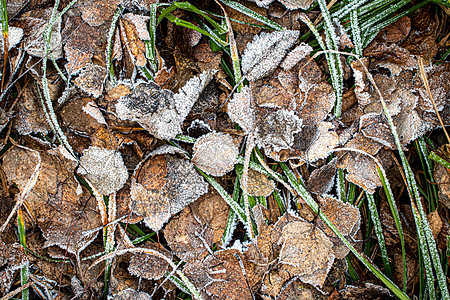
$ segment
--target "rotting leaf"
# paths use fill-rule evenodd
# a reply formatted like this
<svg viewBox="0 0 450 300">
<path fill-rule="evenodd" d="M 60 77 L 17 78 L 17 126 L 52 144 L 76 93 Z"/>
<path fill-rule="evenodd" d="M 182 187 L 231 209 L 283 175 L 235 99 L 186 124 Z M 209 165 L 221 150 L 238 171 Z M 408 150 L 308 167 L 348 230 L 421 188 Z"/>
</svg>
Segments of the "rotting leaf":
<svg viewBox="0 0 450 300">
<path fill-rule="evenodd" d="M 128 178 L 128 171 L 124 164 L 120 152 L 96 147 L 90 147 L 83 152 L 83 155 L 80 160 L 80 167 L 78 171 L 80 174 L 85 176 L 98 190 L 103 195 L 108 195 L 121 189 L 127 180 Z"/>
<path fill-rule="evenodd" d="M 94 240 L 98 233 L 88 231 L 101 226 L 95 202 L 91 200 L 89 192 L 81 187 L 75 179 L 73 173 L 77 163 L 62 156 L 58 150 L 49 150 L 48 152 L 40 151 L 42 163 L 37 183 L 30 192 L 27 199 L 27 209 L 33 212 L 37 224 L 41 229 L 46 242 L 44 247 L 55 245 L 74 254 L 78 254 Z M 23 189 L 28 181 L 36 164 L 36 158 L 27 151 L 17 147 L 8 150 L 3 159 L 2 167 L 9 182 L 16 183 L 19 189 Z"/>
<path fill-rule="evenodd" d="M 242 69 L 243 73 L 249 81 L 254 81 L 266 76 L 276 68 L 285 56 L 287 51 L 296 41 L 299 35 L 299 31 L 293 31 L 285 30 L 287 31 L 264 32 L 254 37 L 253 41 L 247 45 L 242 57 Z"/>
<path fill-rule="evenodd" d="M 182 89 L 176 95 L 172 91 L 163 89 L 154 83 L 141 83 L 129 94 L 122 97 L 116 105 L 116 111 L 119 118 L 123 120 L 129 120 L 136 121 L 153 135 L 158 138 L 163 139 L 171 139 L 181 132 L 181 125 L 199 96 L 216 71 L 210 70 L 202 73 L 190 79 Z"/>
<path fill-rule="evenodd" d="M 229 207 L 219 194 L 213 189 L 203 195 L 197 200 L 184 209 L 179 216 L 174 217 L 166 226 L 164 230 L 164 235 L 173 253 L 185 261 L 189 262 L 197 260 L 200 261 L 209 254 L 214 244 L 220 242 L 225 229 L 229 211 Z"/>
<path fill-rule="evenodd" d="M 277 244 L 282 245 L 280 253 L 280 262 L 297 267 L 297 274 L 301 281 L 312 285 L 316 287 L 322 287 L 334 261 L 335 256 L 332 248 L 333 244 L 328 238 L 325 233 L 314 225 L 304 221 L 295 221 L 283 226 L 282 235 Z"/>
<path fill-rule="evenodd" d="M 167 154 L 154 156 L 151 154 L 146 160 L 136 168 L 132 180 L 131 194 L 132 200 L 129 208 L 139 215 L 144 217 L 144 223 L 154 231 L 159 231 L 174 213 L 175 214 L 207 192 L 208 186 L 204 179 L 195 170 L 192 163 L 186 160 L 178 158 Z"/>
<path fill-rule="evenodd" d="M 0 294 L 4 294 L 8 291 L 11 286 L 13 282 L 16 271 L 28 263 L 27 257 L 23 247 L 17 243 L 6 245 L 0 238 Z"/>
<path fill-rule="evenodd" d="M 191 161 L 192 163 L 208 174 L 214 176 L 223 176 L 234 168 L 239 152 L 238 146 L 234 142 L 231 136 L 229 134 L 212 132 L 199 138 L 195 143 L 193 149 L 193 155 Z"/>
<path fill-rule="evenodd" d="M 150 280 L 154 279 L 155 280 L 162 278 L 167 271 L 169 265 L 167 261 L 163 259 L 149 254 L 143 253 L 135 253 L 132 257 L 129 265 L 128 270 L 130 274 Z M 171 258 L 171 254 L 160 244 L 154 243 L 146 243 L 145 247 L 156 251 Z"/>
</svg>

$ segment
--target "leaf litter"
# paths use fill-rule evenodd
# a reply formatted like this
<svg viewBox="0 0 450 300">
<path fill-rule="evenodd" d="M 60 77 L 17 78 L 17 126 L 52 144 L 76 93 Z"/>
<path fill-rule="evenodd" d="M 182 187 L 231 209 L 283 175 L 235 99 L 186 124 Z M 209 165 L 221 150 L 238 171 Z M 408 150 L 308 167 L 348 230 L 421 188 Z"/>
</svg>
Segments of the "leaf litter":
<svg viewBox="0 0 450 300">
<path fill-rule="evenodd" d="M 40 88 L 29 84 L 21 93 L 14 114 L 6 113 L 6 122 L 13 120 L 12 132 L 21 136 L 20 142 L 39 151 L 42 158 L 42 171 L 24 203 L 26 228 L 40 228 L 34 236 L 44 238 L 45 253 L 54 258 L 77 259 L 75 271 L 64 270 L 65 284 L 72 282 L 72 289 L 98 296 L 103 287 L 98 277 L 103 267 L 88 268 L 92 259 L 81 262 L 80 257 L 101 254 L 105 249 L 138 250 L 114 259 L 109 299 L 152 298 L 170 298 L 180 290 L 191 292 L 193 287 L 206 299 L 228 298 L 233 299 L 286 299 L 331 297 L 339 293 L 351 297 L 355 291 L 337 274 L 347 268 L 343 261 L 349 250 L 321 219 L 307 217 L 301 207 L 303 202 L 297 195 L 289 195 L 277 179 L 282 178 L 278 162 L 287 161 L 298 177 L 306 179 L 306 188 L 317 202 L 320 209 L 349 241 L 356 240 L 362 217 L 355 206 L 337 197 L 336 173 L 344 171 L 347 188 L 353 184 L 372 194 L 382 185 L 376 168 L 380 166 L 392 172 L 391 151 L 395 145 L 379 100 L 365 69 L 369 69 L 388 104 L 388 112 L 392 116 L 405 149 L 415 139 L 439 125 L 431 102 L 418 73 L 415 55 L 435 56 L 437 47 L 435 40 L 430 38 L 437 25 L 431 18 L 428 26 L 404 17 L 384 30 L 364 51 L 363 66 L 356 60 L 351 63 L 355 86 L 351 82 L 345 87 L 343 117 L 335 119 L 331 112 L 336 101 L 335 93 L 327 80 L 328 67 L 321 60 L 310 57 L 313 47 L 298 41 L 301 32 L 296 30 L 270 32 L 232 21 L 242 62 L 244 87 L 231 95 L 232 86 L 219 66 L 228 63 L 225 51 L 212 52 L 209 41 L 196 31 L 182 29 L 187 38 L 178 41 L 179 28 L 163 20 L 163 37 L 158 36 L 155 50 L 158 68 L 145 73 L 150 55 L 144 44 L 152 40 L 149 13 L 154 2 L 121 3 L 127 11 L 118 17 L 114 32 L 110 21 L 120 2 L 108 1 L 83 2 L 54 25 L 50 45 L 57 64 L 69 78 L 66 84 L 50 66 L 52 100 L 64 131 L 80 160 L 79 164 L 53 149 L 55 142 L 38 103 Z M 21 11 L 13 24 L 23 30 L 24 35 L 11 40 L 10 56 L 23 47 L 32 56 L 42 57 L 42 31 L 47 25 L 52 9 Z M 14 197 L 14 189 L 24 191 L 37 162 L 35 157 L 21 148 L 13 147 L 3 155 L 2 167 L 8 192 Z M 276 5 L 271 1 L 256 1 L 259 13 L 296 29 L 297 9 L 309 9 L 311 1 L 283 1 Z M 425 69 L 437 107 L 447 121 L 449 86 L 441 79 L 448 77 L 448 65 L 438 66 L 430 62 Z M 230 197 L 235 182 L 235 191 L 246 190 L 252 201 L 249 215 L 258 233 L 252 241 L 244 237 L 248 224 L 241 224 L 231 201 L 241 202 L 239 193 Z M 268 168 L 256 168 L 256 152 L 245 155 L 253 169 L 246 170 L 246 183 L 236 176 L 244 168 L 239 154 L 252 138 L 263 151 Z M 15 273 L 25 262 L 22 248 L 8 240 L 6 247 L 20 250 L 15 263 L 2 263 L 2 279 L 8 277 L 3 294 L 8 291 Z M 157 231 L 157 238 L 135 248 L 129 237 L 136 228 L 147 232 Z M 167 279 L 172 261 L 178 263 L 179 271 L 187 277 L 191 286 Z M 439 238 L 445 230 L 441 215 L 429 214 L 434 236 Z M 392 221 L 383 217 L 389 244 L 398 245 L 398 234 Z M 74 174 L 85 179 L 104 196 L 96 203 Z M 120 234 L 103 236 L 112 244 L 104 246 L 97 233 L 114 227 L 121 220 Z M 334 25 L 342 47 L 349 46 L 345 30 L 338 21 Z M 390 297 L 381 287 L 367 284 L 362 292 Z M 107 63 L 107 32 L 112 34 L 112 66 Z M 448 207 L 449 192 L 440 183 L 439 200 Z M 50 279 L 56 269 L 35 261 Z M 233 19 L 254 21 L 227 7 Z M 434 175 L 445 183 L 448 173 L 438 167 Z M 39 68 L 32 68 L 32 81 L 39 79 Z M 171 13 L 180 18 L 188 16 L 181 9 Z M 224 234 L 233 242 L 231 247 L 224 247 Z M 415 46 L 413 42 L 430 48 L 429 54 Z M 387 214 L 386 203 L 380 203 L 381 214 Z M 293 20 L 283 21 L 285 11 Z M 394 264 L 401 254 L 395 249 Z M 111 252 L 102 258 L 112 259 L 115 254 Z M 8 254 L 1 252 L 0 259 L 7 260 Z"/>
</svg>

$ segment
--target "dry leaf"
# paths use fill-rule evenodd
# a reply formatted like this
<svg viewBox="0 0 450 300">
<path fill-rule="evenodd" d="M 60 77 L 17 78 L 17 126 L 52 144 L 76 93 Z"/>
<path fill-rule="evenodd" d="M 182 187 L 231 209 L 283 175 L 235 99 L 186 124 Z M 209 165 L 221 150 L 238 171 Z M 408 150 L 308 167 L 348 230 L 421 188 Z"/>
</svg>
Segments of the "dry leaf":
<svg viewBox="0 0 450 300">
<path fill-rule="evenodd" d="M 193 202 L 203 194 L 207 192 L 207 185 L 203 178 L 195 170 L 192 163 L 186 160 L 177 158 L 168 154 L 164 155 L 151 156 L 136 168 L 132 179 L 131 196 L 133 200 L 129 208 L 139 215 L 144 217 L 144 223 L 154 231 L 159 231 L 172 215 L 177 213 L 189 204 Z"/>
<path fill-rule="evenodd" d="M 238 147 L 234 142 L 232 138 L 229 134 L 212 132 L 199 138 L 195 143 L 193 149 L 193 154 L 191 162 L 207 174 L 214 176 L 222 176 L 234 169 L 234 166 L 237 161 L 239 151 Z"/>
<path fill-rule="evenodd" d="M 319 168 L 314 170 L 311 174 L 308 180 L 307 189 L 310 193 L 312 193 L 320 195 L 328 193 L 334 185 L 334 181 L 336 174 L 337 170 L 336 165 L 337 167 L 337 159 L 335 158 L 327 164 Z"/>
<path fill-rule="evenodd" d="M 225 229 L 229 211 L 229 207 L 219 194 L 214 189 L 206 194 L 202 195 L 198 200 L 184 209 L 179 216 L 174 217 L 166 226 L 164 230 L 164 235 L 173 253 L 185 261 L 190 262 L 197 260 L 202 261 L 210 252 L 214 244 L 220 242 Z"/>
<path fill-rule="evenodd" d="M 129 288 L 128 288 L 124 290 L 123 290 L 117 294 L 109 296 L 108 295 L 108 300 L 137 300 L 135 299 L 144 300 L 150 300 L 152 299 L 150 295 L 144 292 L 139 292 Z"/>
<path fill-rule="evenodd" d="M 10 288 L 13 282 L 16 271 L 22 267 L 28 264 L 28 260 L 24 248 L 20 244 L 16 243 L 7 245 L 2 241 L 0 239 L 0 294 L 5 294 Z"/>
<path fill-rule="evenodd" d="M 287 31 L 276 31 L 268 33 L 264 32 L 254 37 L 252 42 L 248 44 L 242 56 L 242 64 L 241 64 L 243 73 L 249 81 L 254 81 L 268 75 L 277 67 L 284 57 L 287 51 L 296 41 L 299 35 L 299 31 Z"/>
<path fill-rule="evenodd" d="M 77 163 L 67 159 L 58 153 L 58 156 L 41 151 L 40 155 L 42 160 L 40 173 L 36 184 L 27 197 L 28 210 L 34 213 L 34 217 L 46 240 L 45 247 L 55 245 L 74 254 L 78 254 L 94 240 L 98 233 L 97 231 L 89 232 L 89 230 L 100 227 L 101 223 L 98 214 L 95 201 L 92 200 L 88 191 L 81 188 L 75 179 L 73 173 Z M 37 158 L 28 151 L 18 148 L 11 148 L 5 155 L 2 166 L 7 178 L 10 183 L 16 183 L 20 190 L 24 188 L 30 177 L 37 163 Z M 50 149 L 50 153 L 57 152 Z"/>
<path fill-rule="evenodd" d="M 360 218 L 361 220 L 359 209 L 351 204 L 337 199 L 329 195 L 323 195 L 318 197 L 320 205 L 320 210 L 326 215 L 333 225 L 335 225 L 339 232 L 346 237 L 353 237 L 359 229 L 360 225 Z M 323 221 L 319 218 L 317 225 L 328 237 L 334 243 L 333 249 L 336 259 L 342 259 L 351 251 L 343 243 Z"/>
<path fill-rule="evenodd" d="M 335 256 L 332 248 L 333 244 L 323 232 L 314 225 L 304 221 L 295 221 L 283 226 L 282 235 L 277 244 L 282 245 L 280 253 L 280 262 L 297 267 L 297 274 L 302 282 L 310 284 L 316 287 L 322 287 L 334 261 Z"/>
<path fill-rule="evenodd" d="M 103 195 L 108 195 L 121 189 L 127 180 L 128 178 L 128 172 L 126 167 L 123 162 L 120 152 L 97 147 L 91 147 L 83 151 L 83 155 L 80 160 L 80 167 L 78 171 L 80 174 L 85 176 L 98 190 Z"/>
<path fill-rule="evenodd" d="M 105 68 L 97 65 L 91 64 L 87 64 L 81 71 L 77 78 L 74 81 L 75 85 L 83 91 L 91 95 L 96 98 L 101 97 L 103 90 L 103 83 L 106 72 Z"/>
<path fill-rule="evenodd" d="M 314 1 L 315 0 L 279 0 L 287 9 L 292 10 L 298 9 L 307 10 L 311 5 Z"/>
<path fill-rule="evenodd" d="M 150 36 L 147 29 L 145 23 L 150 17 L 138 15 L 130 13 L 126 13 L 123 17 L 120 22 L 120 28 L 122 43 L 127 48 L 132 59 L 134 65 L 138 67 L 143 67 L 146 65 L 147 61 L 145 53 L 146 53 L 145 45 L 143 40 L 150 40 Z"/>
<path fill-rule="evenodd" d="M 392 300 L 397 298 L 393 296 L 388 289 L 368 282 L 363 286 L 355 286 L 349 285 L 343 290 L 339 291 L 340 295 L 343 299 L 354 300 Z"/>
<path fill-rule="evenodd" d="M 101 25 L 111 18 L 116 10 L 118 5 L 123 1 L 119 0 L 115 0 L 111 1 L 107 0 L 82 0 L 77 3 L 80 11 L 81 11 L 83 20 L 91 26 L 97 26 Z"/>
<path fill-rule="evenodd" d="M 275 187 L 275 183 L 274 181 L 269 179 L 268 176 L 256 171 L 252 169 L 249 169 L 248 174 L 248 193 L 249 195 L 257 197 L 262 196 L 266 197 L 268 196 L 274 191 Z"/>
<path fill-rule="evenodd" d="M 162 278 L 167 271 L 169 265 L 167 261 L 163 259 L 149 254 L 143 253 L 136 253 L 131 257 L 130 263 L 128 267 L 128 271 L 133 275 L 141 277 L 150 280 L 154 279 L 155 280 Z M 166 256 L 171 260 L 171 255 L 161 244 L 153 243 L 146 243 L 143 248 L 148 248 L 156 251 Z"/>
<path fill-rule="evenodd" d="M 163 139 L 171 139 L 181 132 L 181 125 L 204 88 L 211 79 L 215 71 L 205 71 L 199 75 L 190 79 L 182 89 L 176 94 L 169 90 L 162 89 L 157 85 L 153 83 L 141 83 L 129 94 L 121 98 L 116 105 L 116 111 L 119 118 L 123 120 L 129 120 L 136 121 L 153 135 L 158 138 Z"/>
<path fill-rule="evenodd" d="M 450 209 L 450 169 L 449 169 L 438 163 L 436 164 L 435 165 L 435 169 L 433 174 L 434 178 L 436 178 L 439 185 L 439 202 L 441 203 L 445 206 Z"/>
<path fill-rule="evenodd" d="M 8 47 L 9 45 L 8 51 L 12 48 L 14 47 L 22 40 L 23 34 L 24 33 L 22 28 L 15 27 L 11 26 L 8 26 Z M 2 53 L 4 52 L 4 41 L 3 38 L 0 44 L 0 48 Z M 0 30 L 2 30 L 2 26 L 0 23 Z"/>
<path fill-rule="evenodd" d="M 242 88 L 240 93 L 234 94 L 233 98 L 229 102 L 227 111 L 230 118 L 233 122 L 235 122 L 248 134 L 254 130 L 255 124 L 255 105 L 254 103 L 251 89 L 247 86 Z"/>
</svg>

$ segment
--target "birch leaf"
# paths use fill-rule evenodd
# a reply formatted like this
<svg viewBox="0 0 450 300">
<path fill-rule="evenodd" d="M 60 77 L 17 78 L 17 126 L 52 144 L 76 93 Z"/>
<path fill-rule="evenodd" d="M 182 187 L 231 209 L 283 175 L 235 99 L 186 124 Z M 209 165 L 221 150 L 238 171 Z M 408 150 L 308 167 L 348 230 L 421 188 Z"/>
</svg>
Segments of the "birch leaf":
<svg viewBox="0 0 450 300">
<path fill-rule="evenodd" d="M 254 39 L 247 46 L 242 57 L 242 70 L 249 81 L 254 81 L 270 74 L 280 63 L 286 54 L 288 49 L 294 44 L 299 36 L 299 31 L 293 31 L 285 30 L 287 31 L 264 32 L 254 37 Z"/>
<path fill-rule="evenodd" d="M 83 152 L 83 155 L 80 160 L 79 174 L 87 176 L 86 177 L 98 190 L 103 195 L 108 195 L 121 189 L 124 185 L 128 178 L 128 172 L 121 155 L 120 152 L 91 146 Z"/>
<path fill-rule="evenodd" d="M 239 152 L 238 146 L 234 142 L 231 135 L 222 133 L 212 132 L 199 138 L 194 145 L 193 150 L 194 151 L 192 159 L 192 163 L 208 174 L 214 176 L 223 176 L 234 168 Z"/>
</svg>

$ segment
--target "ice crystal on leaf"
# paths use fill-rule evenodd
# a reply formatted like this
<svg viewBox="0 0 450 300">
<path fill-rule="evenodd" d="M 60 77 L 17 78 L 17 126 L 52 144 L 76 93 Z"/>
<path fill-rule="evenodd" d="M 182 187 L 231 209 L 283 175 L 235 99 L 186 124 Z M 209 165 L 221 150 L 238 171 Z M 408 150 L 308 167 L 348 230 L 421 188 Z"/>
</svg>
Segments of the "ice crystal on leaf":
<svg viewBox="0 0 450 300">
<path fill-rule="evenodd" d="M 244 51 L 242 58 L 242 69 L 243 73 L 249 81 L 254 81 L 266 76 L 278 66 L 286 54 L 287 50 L 295 43 L 299 35 L 299 31 L 293 31 L 285 30 L 287 31 L 264 32 L 259 35 L 255 36 L 252 42 L 248 44 Z"/>
</svg>

